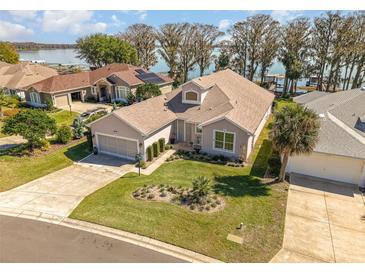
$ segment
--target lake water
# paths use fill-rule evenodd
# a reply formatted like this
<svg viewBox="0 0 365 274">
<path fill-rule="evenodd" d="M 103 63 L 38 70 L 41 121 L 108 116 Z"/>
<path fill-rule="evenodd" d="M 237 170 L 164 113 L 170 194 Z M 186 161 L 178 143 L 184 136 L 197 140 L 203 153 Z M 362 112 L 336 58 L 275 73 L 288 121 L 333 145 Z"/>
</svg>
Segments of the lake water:
<svg viewBox="0 0 365 274">
<path fill-rule="evenodd" d="M 83 60 L 77 57 L 77 54 L 74 49 L 45 49 L 47 50 L 27 51 L 19 51 L 20 59 L 25 61 L 38 60 L 43 60 L 47 63 L 55 64 L 74 65 L 78 65 L 84 67 L 88 67 L 88 64 Z M 150 69 L 155 72 L 168 72 L 168 67 L 162 58 L 158 55 L 158 63 Z M 284 68 L 280 62 L 277 62 L 270 68 L 269 73 L 278 74 L 284 74 Z M 199 72 L 198 68 L 197 68 L 189 73 L 189 78 L 194 78 L 199 76 Z M 211 73 L 215 67 L 214 63 L 212 63 L 206 73 Z"/>
</svg>

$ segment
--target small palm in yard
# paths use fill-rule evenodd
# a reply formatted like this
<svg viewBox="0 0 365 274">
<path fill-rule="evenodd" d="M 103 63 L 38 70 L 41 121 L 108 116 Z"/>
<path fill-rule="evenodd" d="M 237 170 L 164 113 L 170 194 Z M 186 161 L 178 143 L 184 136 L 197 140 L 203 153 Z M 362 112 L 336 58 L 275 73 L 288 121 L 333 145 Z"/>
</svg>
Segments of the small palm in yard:
<svg viewBox="0 0 365 274">
<path fill-rule="evenodd" d="M 288 162 L 289 156 L 303 154 L 310 154 L 318 141 L 318 137 L 320 125 L 320 122 L 317 114 L 311 110 L 296 104 L 294 105 L 286 106 L 281 111 L 274 113 L 274 121 L 272 129 L 270 133 L 274 149 L 275 149 L 281 154 L 282 162 L 279 177 L 279 181 L 283 181 L 285 176 L 285 170 Z"/>
<path fill-rule="evenodd" d="M 211 188 L 209 179 L 203 176 L 200 176 L 196 178 L 192 181 L 193 188 L 192 191 L 192 198 L 194 202 L 198 202 L 198 203 L 210 193 Z"/>
</svg>

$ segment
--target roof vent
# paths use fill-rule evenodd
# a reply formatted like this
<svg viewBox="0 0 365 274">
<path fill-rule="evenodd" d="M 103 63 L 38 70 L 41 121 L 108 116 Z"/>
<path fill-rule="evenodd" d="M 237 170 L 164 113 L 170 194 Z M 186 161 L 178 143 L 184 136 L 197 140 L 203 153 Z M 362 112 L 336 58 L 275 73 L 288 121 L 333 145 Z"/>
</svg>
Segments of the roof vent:
<svg viewBox="0 0 365 274">
<path fill-rule="evenodd" d="M 209 110 L 212 110 L 214 108 L 210 107 L 209 106 Z"/>
<path fill-rule="evenodd" d="M 324 113 L 320 113 L 322 114 L 319 114 L 319 116 L 322 120 L 323 119 L 326 117 Z"/>
</svg>

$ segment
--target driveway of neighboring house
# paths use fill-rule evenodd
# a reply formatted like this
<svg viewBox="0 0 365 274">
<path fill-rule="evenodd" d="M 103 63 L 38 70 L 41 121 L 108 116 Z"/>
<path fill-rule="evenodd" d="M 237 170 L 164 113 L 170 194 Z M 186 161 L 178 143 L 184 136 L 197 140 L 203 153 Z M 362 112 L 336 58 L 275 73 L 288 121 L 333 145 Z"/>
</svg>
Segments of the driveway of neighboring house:
<svg viewBox="0 0 365 274">
<path fill-rule="evenodd" d="M 103 107 L 104 108 L 109 112 L 112 110 L 112 106 L 106 104 L 98 103 L 77 102 L 76 102 L 73 102 L 71 105 L 71 111 L 82 113 L 87 111 L 92 110 L 99 107 Z M 66 106 L 59 107 L 62 109 L 66 110 L 70 110 L 70 108 L 68 105 Z"/>
<path fill-rule="evenodd" d="M 91 155 L 78 163 L 40 178 L 14 189 L 0 193 L 0 208 L 8 208 L 39 213 L 47 213 L 64 217 L 68 216 L 71 212 L 81 201 L 86 196 L 120 177 L 126 173 L 131 171 L 134 167 L 131 163 L 118 158 L 102 155 Z"/>
<path fill-rule="evenodd" d="M 288 197 L 284 236 L 283 247 L 272 260 L 272 262 L 365 262 L 365 198 L 358 190 L 357 186 L 324 181 L 317 178 L 295 174 L 290 177 L 290 185 Z"/>
<path fill-rule="evenodd" d="M 24 139 L 20 136 L 10 136 L 6 137 L 0 138 L 0 151 L 2 150 L 6 150 L 10 148 L 14 147 L 20 144 L 26 143 L 26 140 Z"/>
</svg>

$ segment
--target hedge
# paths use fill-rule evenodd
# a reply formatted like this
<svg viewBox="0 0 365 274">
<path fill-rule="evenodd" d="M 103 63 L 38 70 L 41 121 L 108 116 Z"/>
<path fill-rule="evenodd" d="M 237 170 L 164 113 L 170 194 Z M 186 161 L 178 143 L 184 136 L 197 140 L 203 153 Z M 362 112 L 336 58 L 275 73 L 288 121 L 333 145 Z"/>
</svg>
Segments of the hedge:
<svg viewBox="0 0 365 274">
<path fill-rule="evenodd" d="M 156 157 L 159 155 L 160 148 L 159 147 L 159 143 L 157 142 L 155 142 L 152 144 L 153 148 L 153 156 Z"/>
<path fill-rule="evenodd" d="M 159 142 L 160 152 L 164 152 L 165 150 L 165 138 L 161 138 L 157 141 Z"/>
<path fill-rule="evenodd" d="M 147 159 L 148 161 L 152 161 L 153 157 L 154 152 L 153 154 L 153 148 L 152 146 L 148 146 L 146 150 L 147 150 Z"/>
</svg>

